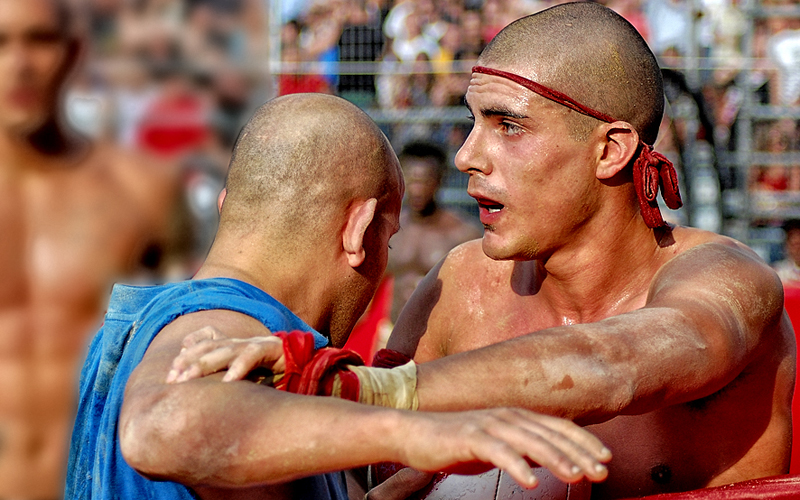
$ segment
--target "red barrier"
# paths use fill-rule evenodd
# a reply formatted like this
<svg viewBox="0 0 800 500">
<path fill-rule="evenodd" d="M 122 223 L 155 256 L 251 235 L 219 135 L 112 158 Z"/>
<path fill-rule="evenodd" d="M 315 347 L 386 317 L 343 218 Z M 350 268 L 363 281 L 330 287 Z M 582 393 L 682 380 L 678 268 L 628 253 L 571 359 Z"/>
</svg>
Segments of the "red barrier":
<svg viewBox="0 0 800 500">
<path fill-rule="evenodd" d="M 718 487 L 706 488 L 685 492 L 653 495 L 639 498 L 639 500 L 759 500 L 763 499 L 776 500 L 787 500 L 800 498 L 800 475 L 786 475 L 767 478 L 755 479 Z"/>
<path fill-rule="evenodd" d="M 800 383 L 796 382 L 795 387 L 792 406 L 793 424 L 795 431 L 793 433 L 791 463 L 790 468 L 790 474 L 800 474 L 800 393 Z M 785 286 L 785 308 L 793 324 L 796 334 L 800 331 L 800 284 L 793 286 Z M 798 360 L 800 360 L 800 351 L 798 351 Z M 797 374 L 800 375 L 800 369 Z"/>
<path fill-rule="evenodd" d="M 366 365 L 370 365 L 378 346 L 379 335 L 382 327 L 389 320 L 393 294 L 393 278 L 387 275 L 380 284 L 367 310 L 353 329 L 349 338 L 344 347 L 360 354 Z"/>
</svg>

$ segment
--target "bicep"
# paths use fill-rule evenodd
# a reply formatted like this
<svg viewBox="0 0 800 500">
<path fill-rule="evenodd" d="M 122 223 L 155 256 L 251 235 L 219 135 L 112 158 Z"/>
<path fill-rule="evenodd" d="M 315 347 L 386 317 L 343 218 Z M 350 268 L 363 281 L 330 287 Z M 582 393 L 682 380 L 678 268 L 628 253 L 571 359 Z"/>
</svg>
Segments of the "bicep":
<svg viewBox="0 0 800 500">
<path fill-rule="evenodd" d="M 693 327 L 697 335 L 710 342 L 718 342 L 734 350 L 751 351 L 760 345 L 763 333 L 778 325 L 783 311 L 783 290 L 780 281 L 772 269 L 747 249 L 742 249 L 732 245 L 713 243 L 699 246 L 686 251 L 665 265 L 654 278 L 650 291 L 646 307 L 652 308 L 659 307 L 673 309 L 683 315 Z"/>
<path fill-rule="evenodd" d="M 770 342 L 768 333 L 779 326 L 782 310 L 782 288 L 768 267 L 747 252 L 723 245 L 711 244 L 689 250 L 664 266 L 653 281 L 647 303 L 643 309 L 631 313 L 646 332 L 633 340 L 635 356 L 631 363 L 640 370 L 631 411 L 636 412 L 660 401 L 683 402 L 716 392 L 737 377 Z"/>
</svg>

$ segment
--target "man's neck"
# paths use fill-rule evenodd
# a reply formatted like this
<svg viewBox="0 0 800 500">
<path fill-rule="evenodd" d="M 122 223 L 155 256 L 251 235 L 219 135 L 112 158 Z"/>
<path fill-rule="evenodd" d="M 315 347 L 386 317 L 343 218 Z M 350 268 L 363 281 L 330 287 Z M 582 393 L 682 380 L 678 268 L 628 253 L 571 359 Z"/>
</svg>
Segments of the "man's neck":
<svg viewBox="0 0 800 500">
<path fill-rule="evenodd" d="M 45 122 L 42 126 L 31 132 L 23 133 L 12 131 L 0 131 L 0 154 L 5 168 L 14 168 L 22 170 L 39 169 L 43 167 L 50 168 L 56 163 L 73 159 L 81 156 L 88 148 L 88 142 L 69 132 L 59 125 L 56 120 L 52 119 Z"/>
<path fill-rule="evenodd" d="M 643 301 L 653 276 L 668 257 L 669 252 L 667 248 L 672 242 L 672 233 L 668 230 L 653 230 L 648 228 L 637 218 L 624 225 L 606 224 L 604 229 L 577 237 L 575 243 L 561 249 L 544 261 L 535 261 L 536 271 L 530 274 L 539 282 L 539 293 L 551 306 L 554 313 L 566 323 L 582 323 L 600 320 L 613 314 L 618 314 Z M 614 227 L 620 227 L 617 231 L 607 230 Z"/>
<path fill-rule="evenodd" d="M 250 240 L 246 238 L 220 238 L 218 233 L 217 240 L 212 247 L 206 260 L 195 275 L 194 279 L 225 277 L 241 280 L 259 288 L 280 302 L 309 325 L 319 331 L 326 330 L 329 311 L 319 307 L 327 301 L 325 283 L 313 259 L 302 259 L 297 252 L 292 252 L 292 258 L 288 258 L 278 249 L 270 250 L 262 240 Z"/>
<path fill-rule="evenodd" d="M 432 200 L 424 207 L 418 211 L 412 210 L 409 212 L 412 222 L 429 223 L 435 220 L 437 216 L 440 212 L 439 208 L 436 202 Z"/>
</svg>

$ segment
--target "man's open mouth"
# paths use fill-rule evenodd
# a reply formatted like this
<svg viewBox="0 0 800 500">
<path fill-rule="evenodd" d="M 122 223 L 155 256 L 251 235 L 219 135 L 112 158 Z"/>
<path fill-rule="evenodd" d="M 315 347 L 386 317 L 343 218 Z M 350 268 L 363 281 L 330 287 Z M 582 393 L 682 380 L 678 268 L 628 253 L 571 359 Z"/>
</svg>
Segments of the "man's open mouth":
<svg viewBox="0 0 800 500">
<path fill-rule="evenodd" d="M 492 200 L 480 199 L 478 202 L 479 207 L 487 210 L 489 214 L 497 213 L 504 208 L 504 205 L 493 201 Z"/>
</svg>

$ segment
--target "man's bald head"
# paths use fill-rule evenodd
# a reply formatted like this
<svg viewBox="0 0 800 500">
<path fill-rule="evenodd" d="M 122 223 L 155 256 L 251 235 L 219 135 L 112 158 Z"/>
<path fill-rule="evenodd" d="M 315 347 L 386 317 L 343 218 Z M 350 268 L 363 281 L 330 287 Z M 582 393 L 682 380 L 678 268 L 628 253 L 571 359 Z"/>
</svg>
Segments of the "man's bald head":
<svg viewBox="0 0 800 500">
<path fill-rule="evenodd" d="M 227 194 L 221 214 L 220 228 L 243 231 L 266 230 L 273 237 L 304 235 L 314 237 L 355 199 L 378 198 L 378 211 L 398 191 L 401 180 L 398 161 L 387 139 L 367 115 L 351 103 L 333 96 L 318 94 L 295 94 L 274 99 L 259 108 L 243 130 L 235 145 L 227 182 Z"/>
<path fill-rule="evenodd" d="M 656 59 L 641 36 L 630 23 L 610 9 L 593 2 L 579 2 L 559 5 L 515 21 L 502 30 L 484 50 L 478 64 L 516 73 L 567 95 L 586 106 L 633 125 L 645 143 L 651 144 L 655 141 L 663 112 L 664 100 L 661 74 Z M 579 114 L 576 118 L 576 127 L 583 130 L 594 127 L 598 121 Z"/>
</svg>

